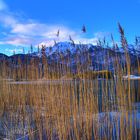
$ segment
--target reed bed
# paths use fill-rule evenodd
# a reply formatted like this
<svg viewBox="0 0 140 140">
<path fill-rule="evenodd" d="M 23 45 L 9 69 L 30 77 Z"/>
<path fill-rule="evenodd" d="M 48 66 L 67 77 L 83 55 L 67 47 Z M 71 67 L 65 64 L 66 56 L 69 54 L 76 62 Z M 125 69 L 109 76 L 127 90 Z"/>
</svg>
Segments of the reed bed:
<svg viewBox="0 0 140 140">
<path fill-rule="evenodd" d="M 125 55 L 126 59 L 126 65 L 124 68 L 120 63 L 120 58 L 116 53 L 114 65 L 112 64 L 115 68 L 114 73 L 116 78 L 109 78 L 107 70 L 103 75 L 105 79 L 101 80 L 93 78 L 97 73 L 88 72 L 88 67 L 91 66 L 91 58 L 85 48 L 85 52 L 82 52 L 82 57 L 86 58 L 86 63 L 82 64 L 80 62 L 81 57 L 77 54 L 76 59 L 76 70 L 73 75 L 72 68 L 68 66 L 71 62 L 71 56 L 66 58 L 60 54 L 60 61 L 48 63 L 44 55 L 41 59 L 26 60 L 27 63 L 22 64 L 21 60 L 19 59 L 16 65 L 13 61 L 13 67 L 11 68 L 7 66 L 6 62 L 1 62 L 0 75 L 0 139 L 6 138 L 12 140 L 19 140 L 24 139 L 39 140 L 130 140 L 134 139 L 136 140 L 140 138 L 140 119 L 138 115 L 137 107 L 133 105 L 140 100 L 140 92 L 138 88 L 140 84 L 140 81 L 134 81 L 129 79 L 125 80 L 123 79 L 123 75 L 130 75 L 132 71 L 131 68 L 131 61 L 127 52 L 127 50 Z M 124 47 L 126 47 L 126 42 L 122 32 L 122 41 Z M 135 69 L 139 72 L 140 68 L 139 63 L 139 57 L 138 60 L 138 65 Z M 9 78 L 14 81 L 4 80 Z M 108 59 L 112 55 L 108 54 Z M 101 69 L 105 70 L 106 66 Z M 40 61 L 42 65 L 40 66 Z"/>
</svg>

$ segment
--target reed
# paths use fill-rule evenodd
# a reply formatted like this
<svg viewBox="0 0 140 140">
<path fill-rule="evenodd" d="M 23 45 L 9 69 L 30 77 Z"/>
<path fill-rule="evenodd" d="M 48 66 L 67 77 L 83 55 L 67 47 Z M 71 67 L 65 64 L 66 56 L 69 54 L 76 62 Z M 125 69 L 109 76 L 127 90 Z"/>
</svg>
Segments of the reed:
<svg viewBox="0 0 140 140">
<path fill-rule="evenodd" d="M 59 57 L 57 62 L 52 60 L 49 64 L 45 55 L 45 49 L 43 45 L 42 50 L 42 59 L 37 58 L 30 60 L 28 56 L 27 56 L 24 64 L 20 59 L 17 60 L 18 66 L 16 62 L 12 62 L 13 68 L 8 67 L 5 61 L 0 63 L 1 67 L 0 68 L 0 136 L 4 138 L 5 137 L 12 140 L 17 139 L 24 139 L 28 137 L 30 139 L 69 140 L 89 140 L 93 139 L 97 140 L 102 139 L 108 140 L 109 139 L 120 139 L 124 140 L 128 139 L 137 139 L 140 135 L 139 129 L 137 128 L 138 122 L 140 126 L 139 120 L 133 118 L 137 113 L 133 105 L 135 101 L 139 100 L 140 96 L 140 92 L 138 89 L 139 83 L 135 86 L 135 81 L 127 80 L 123 80 L 123 75 L 130 75 L 132 69 L 130 56 L 125 48 L 125 54 L 126 62 L 125 66 L 121 65 L 120 62 L 121 57 L 116 53 L 114 57 L 115 61 L 113 62 L 115 78 L 109 71 L 107 61 L 112 56 L 111 52 L 107 54 L 107 58 L 103 58 L 106 65 L 102 66 L 102 71 L 89 71 L 89 68 L 92 64 L 91 57 L 86 48 L 84 52 L 78 52 L 75 58 L 76 62 L 76 69 L 74 73 L 70 66 L 71 62 L 71 54 L 69 53 L 68 57 L 58 53 Z M 122 46 L 127 48 L 124 31 L 119 23 L 119 28 L 121 35 Z M 139 72 L 140 70 L 139 61 L 139 57 L 137 57 L 137 61 L 138 65 L 134 68 Z M 106 79 L 101 81 L 95 78 L 99 76 Z M 86 63 L 81 63 L 81 58 L 84 58 Z M 13 81 L 4 80 L 12 77 Z M 115 43 L 112 35 L 113 45 Z M 72 42 L 72 38 L 70 37 Z"/>
</svg>

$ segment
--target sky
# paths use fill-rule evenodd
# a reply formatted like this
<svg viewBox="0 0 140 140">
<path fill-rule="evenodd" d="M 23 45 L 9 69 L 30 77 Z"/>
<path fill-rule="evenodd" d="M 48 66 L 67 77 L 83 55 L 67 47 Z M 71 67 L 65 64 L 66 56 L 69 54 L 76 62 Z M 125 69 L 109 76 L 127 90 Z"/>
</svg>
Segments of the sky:
<svg viewBox="0 0 140 140">
<path fill-rule="evenodd" d="M 18 53 L 23 53 L 23 47 L 26 52 L 30 49 L 31 43 L 36 50 L 38 45 L 46 44 L 46 47 L 53 46 L 55 39 L 57 42 L 64 41 L 69 41 L 69 34 L 76 43 L 89 43 L 96 44 L 98 38 L 102 39 L 102 38 L 106 37 L 109 42 L 111 41 L 110 36 L 112 33 L 117 43 L 120 39 L 117 25 L 119 21 L 125 31 L 126 37 L 130 43 L 134 43 L 135 36 L 140 36 L 140 27 L 139 29 L 140 21 L 140 0 L 0 0 L 0 53 L 4 53 L 12 56 L 13 52 Z M 87 30 L 87 33 L 82 33 L 81 29 L 84 24 Z M 56 35 L 58 30 L 60 30 L 60 34 L 58 38 Z"/>
</svg>

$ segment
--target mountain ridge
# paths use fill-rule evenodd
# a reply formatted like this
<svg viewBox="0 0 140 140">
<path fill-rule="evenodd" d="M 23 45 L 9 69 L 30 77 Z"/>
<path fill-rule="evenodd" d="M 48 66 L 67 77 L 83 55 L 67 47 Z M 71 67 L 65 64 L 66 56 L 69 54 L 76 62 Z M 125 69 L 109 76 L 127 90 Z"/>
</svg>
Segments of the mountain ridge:
<svg viewBox="0 0 140 140">
<path fill-rule="evenodd" d="M 58 62 L 56 63 L 66 64 L 71 67 L 75 68 L 77 64 L 78 63 L 79 63 L 83 65 L 88 61 L 87 55 L 90 58 L 91 62 L 91 70 L 95 70 L 108 69 L 111 71 L 115 70 L 114 69 L 114 62 L 116 61 L 116 57 L 118 58 L 118 62 L 123 66 L 125 66 L 127 60 L 126 59 L 125 51 L 128 52 L 131 62 L 131 66 L 136 65 L 137 65 L 137 60 L 139 60 L 140 62 L 140 51 L 139 46 L 130 45 L 129 44 L 127 48 L 120 47 L 116 48 L 105 46 L 96 45 L 88 44 L 74 44 L 70 42 L 60 42 L 51 47 L 46 47 L 43 51 L 43 49 L 38 52 L 34 52 L 29 54 L 16 54 L 11 56 L 7 56 L 3 54 L 0 54 L 0 60 L 6 60 L 10 63 L 14 61 L 17 65 L 19 59 L 23 60 L 22 61 L 22 63 L 27 63 L 26 60 L 31 61 L 29 60 L 36 59 L 40 61 L 38 62 L 41 62 L 42 56 L 45 55 L 47 61 L 50 66 L 52 62 Z"/>
</svg>

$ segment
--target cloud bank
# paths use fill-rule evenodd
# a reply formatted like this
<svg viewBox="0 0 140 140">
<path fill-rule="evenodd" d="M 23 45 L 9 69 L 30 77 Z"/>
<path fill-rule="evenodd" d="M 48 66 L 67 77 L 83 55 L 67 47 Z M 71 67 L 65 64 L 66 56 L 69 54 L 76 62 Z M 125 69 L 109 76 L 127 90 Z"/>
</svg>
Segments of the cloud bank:
<svg viewBox="0 0 140 140">
<path fill-rule="evenodd" d="M 7 5 L 5 4 L 3 0 L 0 0 L 0 11 L 6 10 L 7 9 Z"/>
<path fill-rule="evenodd" d="M 41 23 L 32 19 L 28 19 L 15 14 L 9 10 L 7 5 L 5 4 L 3 0 L 0 0 L 0 22 L 4 31 L 3 34 L 5 35 L 0 40 L 0 44 L 7 45 L 5 44 L 10 45 L 24 47 L 32 45 L 37 46 L 40 44 L 46 44 L 47 47 L 54 45 L 54 39 L 56 42 L 67 41 L 69 40 L 69 36 L 71 36 L 76 43 L 80 43 L 79 42 L 83 43 L 87 43 L 96 44 L 98 38 L 103 36 L 104 34 L 101 32 L 95 34 L 93 38 L 85 38 L 82 32 L 77 31 L 70 29 L 70 28 L 63 25 L 52 25 L 45 23 Z M 59 38 L 57 35 L 56 35 L 58 30 L 60 30 Z"/>
</svg>

